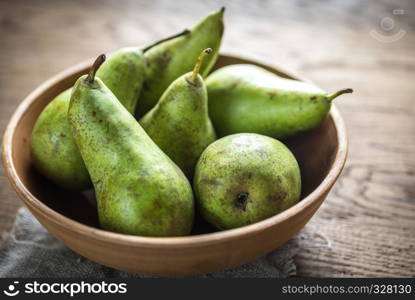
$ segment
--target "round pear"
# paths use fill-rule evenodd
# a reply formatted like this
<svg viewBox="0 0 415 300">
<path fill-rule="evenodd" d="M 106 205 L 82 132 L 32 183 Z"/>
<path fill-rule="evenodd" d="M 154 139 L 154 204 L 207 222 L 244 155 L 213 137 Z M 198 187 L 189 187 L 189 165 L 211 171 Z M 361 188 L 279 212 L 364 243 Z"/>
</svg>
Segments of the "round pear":
<svg viewBox="0 0 415 300">
<path fill-rule="evenodd" d="M 197 164 L 194 179 L 194 191 L 200 213 L 209 223 L 219 229 L 230 229 L 258 222 L 281 212 L 298 202 L 301 195 L 301 178 L 299 166 L 293 154 L 284 144 L 273 138 L 257 134 L 243 133 L 224 137 L 209 145 L 202 154 Z"/>
</svg>

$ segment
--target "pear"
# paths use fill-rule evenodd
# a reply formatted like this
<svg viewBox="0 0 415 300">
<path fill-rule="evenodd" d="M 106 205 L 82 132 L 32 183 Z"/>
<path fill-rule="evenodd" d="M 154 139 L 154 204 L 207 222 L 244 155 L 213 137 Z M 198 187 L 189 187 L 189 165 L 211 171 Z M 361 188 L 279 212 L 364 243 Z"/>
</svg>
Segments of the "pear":
<svg viewBox="0 0 415 300">
<path fill-rule="evenodd" d="M 32 160 L 36 168 L 45 176 L 56 184 L 64 188 L 74 190 L 80 190 L 90 187 L 91 183 L 89 176 L 71 133 L 71 130 L 67 121 L 67 114 L 71 92 L 71 88 L 59 95 L 47 105 L 38 118 L 32 132 L 31 148 L 32 152 Z M 144 67 L 142 51 L 138 48 L 123 48 L 113 54 L 102 67 L 98 73 L 112 91 L 132 114 L 135 110 L 136 104 L 141 90 L 144 74 Z"/>
<path fill-rule="evenodd" d="M 71 190 L 81 190 L 89 187 L 91 183 L 89 175 L 73 138 L 71 130 L 67 120 L 67 112 L 72 89 L 67 89 L 56 97 L 53 101 L 48 104 L 39 116 L 33 128 L 31 140 L 31 150 L 32 162 L 36 169 L 51 181 L 63 188 Z"/>
<path fill-rule="evenodd" d="M 102 228 L 111 231 L 128 234 L 147 236 L 177 236 L 189 234 L 192 227 L 194 211 L 193 196 L 190 184 L 183 173 L 158 147 L 145 132 L 136 120 L 99 78 L 95 77 L 95 73 L 106 57 L 102 55 L 98 57 L 91 69 L 90 73 L 79 78 L 75 84 L 71 97 L 68 113 L 68 119 L 73 135 L 92 180 L 96 194 L 99 220 Z"/>
<path fill-rule="evenodd" d="M 201 49 L 211 48 L 214 49 L 213 53 L 206 59 L 200 69 L 200 73 L 202 77 L 206 76 L 215 63 L 218 55 L 224 28 L 223 20 L 224 8 L 217 12 L 210 14 L 190 29 L 190 33 L 171 40 L 153 47 L 148 51 L 144 55 L 146 63 L 146 76 L 138 104 L 136 115 L 137 119 L 141 118 L 147 112 L 156 105 L 163 93 L 176 78 L 192 70 L 194 63 L 198 57 Z"/>
<path fill-rule="evenodd" d="M 283 143 L 270 137 L 249 133 L 242 133 L 227 136 L 220 139 L 208 146 L 202 154 L 197 164 L 194 179 L 194 189 L 198 210 L 207 222 L 221 230 L 239 227 L 263 220 L 287 209 L 299 201 L 301 193 L 301 179 L 299 166 L 293 154 Z"/>
<path fill-rule="evenodd" d="M 64 188 L 72 190 L 80 190 L 85 189 L 91 186 L 91 182 L 87 171 L 72 135 L 71 130 L 67 121 L 67 114 L 71 92 L 71 88 L 60 94 L 48 104 L 39 116 L 32 131 L 31 150 L 33 164 L 43 175 L 56 184 Z M 189 34 L 187 30 L 157 42 L 143 49 L 132 47 L 123 48 L 113 53 L 97 72 L 98 75 L 126 108 L 130 113 L 134 113 L 145 75 L 144 68 L 145 67 L 143 53 L 155 46 L 174 38 Z"/>
<path fill-rule="evenodd" d="M 199 73 L 205 55 L 212 52 L 212 48 L 207 48 L 200 55 L 193 71 L 181 76 L 174 81 L 163 94 L 156 106 L 151 109 L 140 121 L 142 127 L 152 139 L 181 169 L 190 180 L 193 177 L 194 169 L 200 155 L 209 144 L 216 140 L 216 135 L 213 127 L 208 115 L 207 91 L 203 80 Z"/>
<path fill-rule="evenodd" d="M 219 69 L 209 75 L 205 82 L 207 87 L 209 100 L 209 114 L 218 135 L 223 136 L 235 133 L 251 132 L 278 138 L 285 138 L 292 135 L 315 128 L 323 121 L 329 112 L 332 100 L 345 93 L 351 93 L 353 89 L 344 89 L 332 94 L 329 94 L 312 84 L 280 77 L 262 68 L 247 64 L 241 64 L 227 66 Z"/>
</svg>

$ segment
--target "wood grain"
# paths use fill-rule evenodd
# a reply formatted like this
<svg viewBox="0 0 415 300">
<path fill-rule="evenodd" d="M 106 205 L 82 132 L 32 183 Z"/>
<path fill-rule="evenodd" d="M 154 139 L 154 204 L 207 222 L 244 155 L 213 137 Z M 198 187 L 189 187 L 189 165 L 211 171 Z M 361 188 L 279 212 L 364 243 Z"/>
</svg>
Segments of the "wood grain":
<svg viewBox="0 0 415 300">
<path fill-rule="evenodd" d="M 3 42 L 0 48 L 0 133 L 2 134 L 9 118 L 18 104 L 32 89 L 57 72 L 87 58 L 128 45 L 145 44 L 183 29 L 210 11 L 226 4 L 226 27 L 223 50 L 284 65 L 298 71 L 329 91 L 345 87 L 355 88 L 355 95 L 336 101 L 345 119 L 350 134 L 350 153 L 346 169 L 342 177 L 305 231 L 302 250 L 296 259 L 299 275 L 318 277 L 342 276 L 346 277 L 379 276 L 415 276 L 415 191 L 414 187 L 415 161 L 415 87 L 413 83 L 415 79 L 415 4 L 410 1 L 261 1 L 238 2 L 234 1 L 95 1 L 17 0 L 0 2 L 0 35 Z M 20 202 L 8 184 L 4 172 L 0 169 L 0 231 L 4 232 L 10 226 Z M 370 33 L 373 29 L 388 37 L 400 29 L 406 32 L 405 36 L 394 43 L 384 43 L 372 37 Z M 395 22 L 393 30 L 389 32 L 380 28 L 379 23 L 386 16 L 392 17 Z M 394 9 L 404 9 L 404 15 L 392 15 Z"/>
</svg>

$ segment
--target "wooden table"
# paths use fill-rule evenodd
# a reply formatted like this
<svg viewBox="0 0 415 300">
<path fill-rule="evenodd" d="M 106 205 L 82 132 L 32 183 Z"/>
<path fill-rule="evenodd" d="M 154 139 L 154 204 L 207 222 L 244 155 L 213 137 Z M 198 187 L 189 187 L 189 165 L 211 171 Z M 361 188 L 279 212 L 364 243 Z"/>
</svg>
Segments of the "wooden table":
<svg viewBox="0 0 415 300">
<path fill-rule="evenodd" d="M 350 86 L 356 90 L 354 94 L 336 101 L 345 119 L 350 135 L 350 154 L 344 173 L 319 211 L 302 233 L 301 250 L 296 259 L 299 275 L 316 277 L 415 276 L 415 36 L 415 5 L 409 1 L 384 1 L 382 6 L 375 1 L 297 1 L 233 1 L 226 4 L 226 30 L 222 51 L 264 60 L 294 69 L 329 91 Z M 21 100 L 39 84 L 58 71 L 103 52 L 109 52 L 123 46 L 145 44 L 188 27 L 208 12 L 223 6 L 223 1 L 114 1 L 95 1 L 17 0 L 0 2 L 0 133 L 2 134 L 11 115 Z M 4 233 L 12 224 L 16 211 L 22 204 L 7 182 L 4 172 L 0 167 L 0 232 Z"/>
</svg>

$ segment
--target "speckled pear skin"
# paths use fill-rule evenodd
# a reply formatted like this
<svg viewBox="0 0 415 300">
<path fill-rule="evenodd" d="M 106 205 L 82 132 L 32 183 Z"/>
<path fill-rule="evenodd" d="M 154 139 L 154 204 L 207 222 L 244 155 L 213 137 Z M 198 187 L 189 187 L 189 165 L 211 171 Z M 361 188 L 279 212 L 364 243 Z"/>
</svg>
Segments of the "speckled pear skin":
<svg viewBox="0 0 415 300">
<path fill-rule="evenodd" d="M 145 52 L 144 56 L 146 61 L 146 77 L 137 107 L 136 116 L 138 120 L 153 107 L 154 107 L 164 92 L 172 82 L 180 76 L 192 70 L 195 62 L 202 49 L 209 48 L 214 49 L 213 53 L 204 60 L 200 73 L 203 77 L 207 75 L 215 63 L 217 59 L 224 29 L 223 18 L 224 8 L 220 11 L 210 14 L 190 29 L 190 33 L 176 38 L 156 46 Z"/>
<path fill-rule="evenodd" d="M 59 95 L 49 103 L 39 116 L 32 133 L 31 149 L 34 166 L 45 176 L 50 180 L 61 187 L 72 190 L 80 190 L 85 189 L 91 186 L 91 182 L 87 171 L 72 135 L 67 119 L 67 113 L 70 99 L 71 89 L 68 89 Z M 141 90 L 144 74 L 144 68 L 143 55 L 140 49 L 131 47 L 121 49 L 114 53 L 101 67 L 97 73 L 129 111 L 133 114 Z"/>
<path fill-rule="evenodd" d="M 257 66 L 246 64 L 238 64 L 224 67 L 217 70 L 208 76 L 205 82 L 207 87 L 209 100 L 209 113 L 218 135 L 223 136 L 236 133 L 248 132 L 261 134 L 277 138 L 285 138 L 314 128 L 321 124 L 329 112 L 334 95 L 329 95 L 324 91 L 312 84 L 283 78 Z M 341 93 L 352 92 L 348 89 Z"/>
<path fill-rule="evenodd" d="M 196 167 L 194 179 L 194 190 L 199 212 L 210 224 L 221 230 L 234 228 L 258 222 L 281 212 L 299 201 L 301 194 L 301 178 L 299 166 L 291 151 L 282 143 L 275 139 L 257 134 L 246 133 L 227 136 L 216 141 L 207 147 L 201 156 Z"/>
<path fill-rule="evenodd" d="M 145 74 L 145 70 L 143 53 L 141 49 L 136 47 L 127 47 L 119 50 L 112 54 L 103 64 L 98 70 L 96 76 L 100 78 L 113 93 L 116 97 L 130 113 L 134 113 L 135 111 L 138 99 L 141 92 Z"/>
<path fill-rule="evenodd" d="M 61 187 L 72 190 L 79 190 L 84 189 L 90 186 L 90 178 L 72 135 L 71 129 L 67 121 L 67 114 L 71 90 L 70 88 L 57 96 L 53 101 L 48 104 L 38 118 L 33 129 L 31 143 L 32 161 L 36 168 L 50 180 Z"/>
<path fill-rule="evenodd" d="M 189 234 L 192 227 L 194 211 L 193 194 L 190 184 L 182 172 L 157 146 L 149 137 L 135 119 L 121 104 L 99 78 L 90 83 L 85 75 L 76 82 L 71 99 L 68 114 L 68 119 L 75 139 L 90 175 L 95 189 L 98 207 L 99 220 L 102 228 L 111 231 L 128 234 L 146 236 L 179 236 Z"/>
<path fill-rule="evenodd" d="M 154 107 L 139 121 L 143 128 L 156 144 L 177 164 L 191 181 L 197 161 L 200 155 L 207 146 L 216 140 L 216 135 L 208 114 L 207 92 L 202 78 L 199 74 L 195 82 L 188 82 L 193 73 L 191 72 L 176 79 L 164 93 L 155 107 Z"/>
</svg>

